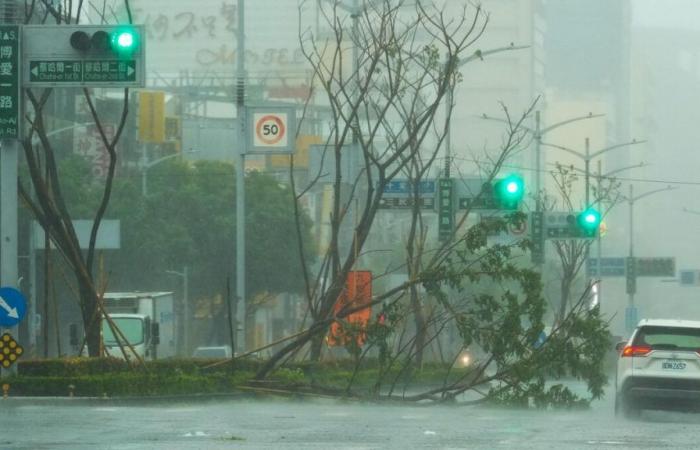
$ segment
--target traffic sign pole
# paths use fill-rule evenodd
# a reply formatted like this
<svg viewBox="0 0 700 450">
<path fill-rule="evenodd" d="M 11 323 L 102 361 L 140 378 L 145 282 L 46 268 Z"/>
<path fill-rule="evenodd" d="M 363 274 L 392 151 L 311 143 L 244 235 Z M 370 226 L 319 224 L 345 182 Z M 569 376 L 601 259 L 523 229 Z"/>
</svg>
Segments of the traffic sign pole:
<svg viewBox="0 0 700 450">
<path fill-rule="evenodd" d="M 0 172 L 0 235 L 2 242 L 0 249 L 0 285 L 13 287 L 17 286 L 18 275 L 17 260 L 18 215 L 17 190 L 20 110 L 19 61 L 20 48 L 19 35 L 19 27 L 15 25 L 2 25 L 0 29 L 0 124 Z M 16 365 L 10 368 L 0 369 L 0 377 L 4 378 L 16 374 Z M 2 330 L 17 336 L 18 327 L 14 325 Z M 4 313 L 9 314 L 11 310 Z"/>
</svg>

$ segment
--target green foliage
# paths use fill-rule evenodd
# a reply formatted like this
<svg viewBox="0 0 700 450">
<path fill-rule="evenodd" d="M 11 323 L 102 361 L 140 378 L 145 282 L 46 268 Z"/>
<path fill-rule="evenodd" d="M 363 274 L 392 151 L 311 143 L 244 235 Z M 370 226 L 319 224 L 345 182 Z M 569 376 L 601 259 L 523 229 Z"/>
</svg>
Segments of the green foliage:
<svg viewBox="0 0 700 450">
<path fill-rule="evenodd" d="M 610 346 L 607 324 L 600 317 L 597 309 L 589 310 L 580 301 L 563 320 L 554 326 L 544 345 L 536 348 L 535 343 L 545 327 L 546 304 L 543 297 L 540 274 L 517 263 L 515 248 L 500 245 L 486 246 L 487 227 L 499 227 L 499 225 L 478 225 L 469 230 L 461 244 L 443 264 L 426 274 L 425 288 L 451 316 L 461 338 L 463 347 L 477 346 L 487 354 L 496 369 L 489 398 L 500 403 L 542 407 L 554 405 L 571 407 L 583 404 L 602 395 L 602 388 L 607 382 L 604 369 L 605 355 Z M 564 377 L 586 382 L 591 399 L 582 399 L 563 386 L 544 382 L 550 379 L 559 379 Z"/>
<path fill-rule="evenodd" d="M 236 385 L 229 376 L 224 374 L 200 375 L 172 374 L 168 376 L 152 373 L 113 373 L 98 375 L 84 375 L 72 377 L 47 376 L 39 377 L 18 377 L 7 380 L 12 390 L 12 395 L 29 396 L 69 396 L 72 390 L 74 395 L 85 397 L 116 396 L 122 397 L 135 396 L 189 395 L 194 394 L 232 392 Z M 248 373 L 248 379 L 253 373 Z"/>
<path fill-rule="evenodd" d="M 226 279 L 234 272 L 235 238 L 235 171 L 231 164 L 215 161 L 201 161 L 191 164 L 183 161 L 169 160 L 148 169 L 148 197 L 142 196 L 139 172 L 129 174 L 128 169 L 118 173 L 105 219 L 119 219 L 121 223 L 121 250 L 104 252 L 106 269 L 109 273 L 109 290 L 163 290 L 164 286 L 176 286 L 178 282 L 165 272 L 188 265 L 190 272 L 190 290 L 193 297 L 211 297 L 224 291 Z M 269 175 L 253 172 L 246 176 L 247 274 L 246 285 L 248 299 L 262 292 L 295 292 L 302 289 L 298 239 L 294 214 L 292 192 Z M 92 177 L 88 164 L 80 156 L 68 156 L 60 162 L 61 185 L 69 210 L 75 219 L 92 219 L 101 193 L 101 182 Z M 305 259 L 312 260 L 314 252 L 311 243 L 311 219 L 302 211 L 301 224 Z"/>
</svg>

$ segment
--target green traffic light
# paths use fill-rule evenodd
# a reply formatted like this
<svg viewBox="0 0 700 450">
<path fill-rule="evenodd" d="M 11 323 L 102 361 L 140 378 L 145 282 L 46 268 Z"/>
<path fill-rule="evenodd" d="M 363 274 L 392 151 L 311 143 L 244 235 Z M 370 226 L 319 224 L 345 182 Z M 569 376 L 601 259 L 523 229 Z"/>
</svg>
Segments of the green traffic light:
<svg viewBox="0 0 700 450">
<path fill-rule="evenodd" d="M 123 29 L 119 29 L 112 34 L 111 41 L 113 50 L 122 55 L 128 54 L 134 51 L 138 45 L 138 35 L 132 28 L 124 28 Z"/>
<path fill-rule="evenodd" d="M 118 34 L 116 39 L 118 47 L 123 48 L 130 48 L 133 46 L 134 42 L 134 37 L 132 33 L 128 32 L 123 32 L 119 34 Z"/>
<path fill-rule="evenodd" d="M 593 208 L 589 208 L 584 211 L 578 216 L 578 223 L 581 228 L 587 235 L 594 236 L 597 232 L 600 226 L 601 220 L 601 215 L 598 211 Z"/>
<path fill-rule="evenodd" d="M 495 186 L 495 196 L 501 209 L 517 209 L 519 203 L 524 196 L 524 180 L 518 175 L 512 174 L 496 182 Z"/>
</svg>

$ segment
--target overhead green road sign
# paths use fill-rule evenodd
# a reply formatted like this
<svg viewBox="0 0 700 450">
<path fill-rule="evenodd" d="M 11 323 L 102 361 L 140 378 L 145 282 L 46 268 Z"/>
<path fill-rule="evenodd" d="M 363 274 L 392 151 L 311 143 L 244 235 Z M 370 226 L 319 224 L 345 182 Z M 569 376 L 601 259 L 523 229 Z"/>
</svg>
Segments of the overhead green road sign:
<svg viewBox="0 0 700 450">
<path fill-rule="evenodd" d="M 136 61 L 132 60 L 122 61 L 83 61 L 83 80 L 86 82 L 132 82 L 136 80 Z"/>
<path fill-rule="evenodd" d="M 88 84 L 92 82 L 101 83 L 108 83 L 135 82 L 137 74 L 135 60 L 118 61 L 114 60 L 30 60 L 29 65 L 29 81 L 33 83 L 84 83 Z"/>
</svg>

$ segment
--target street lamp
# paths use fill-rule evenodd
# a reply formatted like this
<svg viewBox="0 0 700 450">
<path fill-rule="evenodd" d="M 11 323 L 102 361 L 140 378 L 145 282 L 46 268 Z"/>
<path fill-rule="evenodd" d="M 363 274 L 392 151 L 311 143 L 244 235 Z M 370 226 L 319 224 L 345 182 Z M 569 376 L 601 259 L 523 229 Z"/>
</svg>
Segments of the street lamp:
<svg viewBox="0 0 700 450">
<path fill-rule="evenodd" d="M 592 153 L 590 151 L 590 145 L 589 138 L 585 138 L 585 153 L 584 153 L 559 145 L 541 142 L 541 145 L 556 148 L 578 157 L 584 161 L 585 165 L 585 189 L 586 207 L 588 207 L 590 202 L 589 195 L 590 173 L 590 161 L 595 158 L 609 151 L 619 148 L 645 143 L 647 141 L 638 141 L 635 139 L 629 142 L 605 147 Z"/>
<path fill-rule="evenodd" d="M 445 104 L 445 117 L 450 119 L 450 121 L 445 138 L 445 177 L 450 178 L 451 140 L 451 111 L 454 101 L 454 92 L 455 86 L 452 86 L 447 89 L 447 100 Z M 483 60 L 487 56 L 505 51 L 520 50 L 530 48 L 526 45 L 517 46 L 512 44 L 509 46 L 503 47 L 477 52 L 466 58 L 459 60 L 456 67 L 457 68 L 461 67 L 477 59 Z M 448 64 L 447 60 L 444 64 Z"/>
<path fill-rule="evenodd" d="M 662 188 L 649 191 L 640 195 L 634 196 L 633 185 L 629 184 L 629 195 L 625 199 L 629 205 L 629 259 L 634 265 L 634 232 L 633 225 L 634 203 L 641 199 L 660 192 L 663 192 L 677 189 L 677 187 L 669 186 Z M 632 318 L 626 323 L 627 331 L 631 331 L 636 325 L 637 308 L 633 305 L 636 286 L 633 290 L 628 288 L 628 304 L 626 316 Z"/>
<path fill-rule="evenodd" d="M 189 312 L 189 286 L 188 288 L 189 280 L 189 273 L 188 266 L 184 266 L 183 271 L 181 272 L 170 270 L 164 272 L 181 277 L 183 281 L 183 305 L 181 310 L 180 323 L 182 327 L 182 342 L 181 353 L 186 355 L 189 350 L 189 335 L 188 331 L 190 315 Z"/>
<path fill-rule="evenodd" d="M 535 169 L 535 188 L 537 193 L 536 202 L 536 212 L 541 210 L 539 194 L 541 190 L 541 145 L 547 145 L 542 142 L 542 136 L 558 128 L 575 122 L 605 116 L 602 114 L 594 114 L 589 112 L 587 115 L 570 118 L 550 125 L 543 128 L 541 124 L 541 118 L 540 111 L 535 111 L 535 129 L 522 125 L 521 128 L 531 134 L 535 141 L 535 154 L 536 158 Z M 490 117 L 482 113 L 481 119 L 496 121 L 508 124 L 509 122 L 503 119 Z"/>
<path fill-rule="evenodd" d="M 189 151 L 175 153 L 161 157 L 151 161 L 146 161 L 146 155 L 145 151 L 139 163 L 139 167 L 142 173 L 142 196 L 145 197 L 148 195 L 147 184 L 147 172 L 150 168 L 167 160 L 187 154 L 197 153 L 199 150 L 187 150 Z"/>
</svg>

